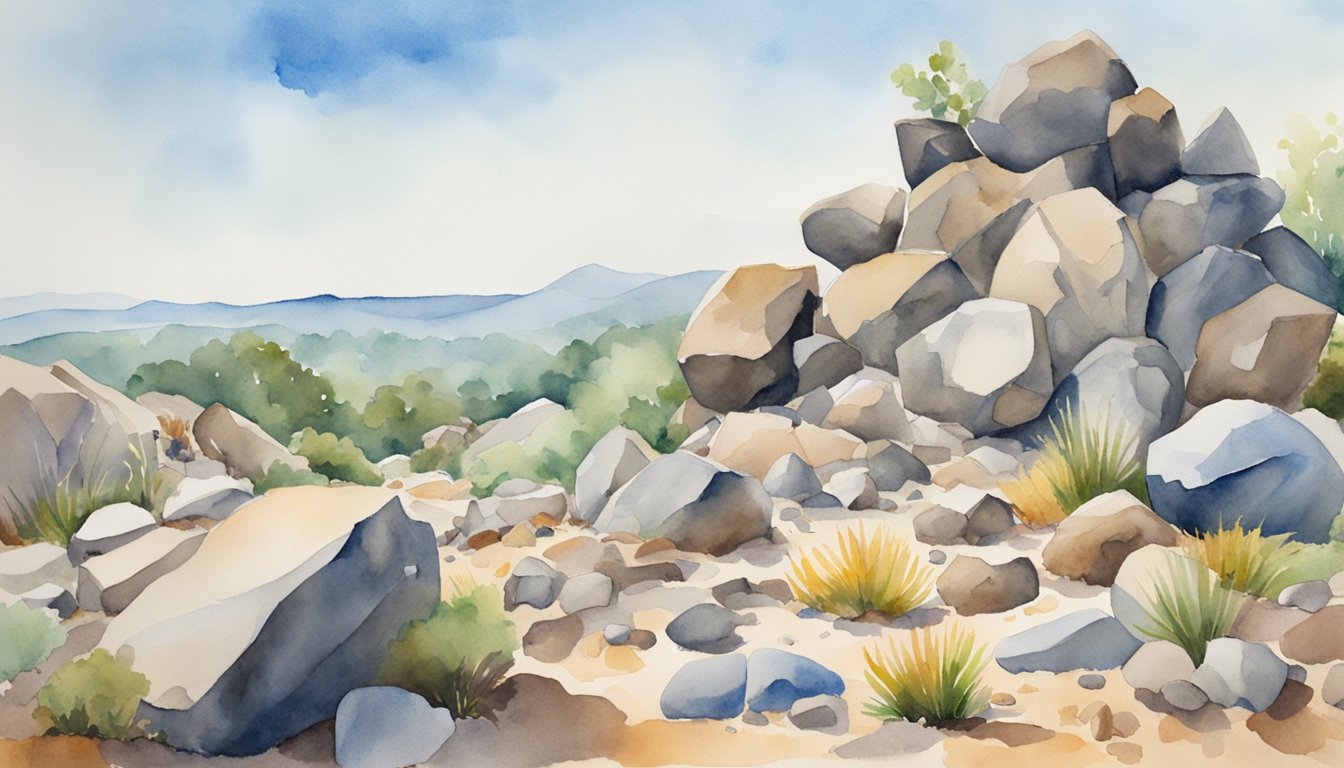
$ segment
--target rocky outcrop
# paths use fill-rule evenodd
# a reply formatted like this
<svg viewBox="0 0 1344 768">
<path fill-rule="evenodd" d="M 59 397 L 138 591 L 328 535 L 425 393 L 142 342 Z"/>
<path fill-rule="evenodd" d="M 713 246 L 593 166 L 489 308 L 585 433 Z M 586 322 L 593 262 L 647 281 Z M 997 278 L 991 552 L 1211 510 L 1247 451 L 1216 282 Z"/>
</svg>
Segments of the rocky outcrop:
<svg viewBox="0 0 1344 768">
<path fill-rule="evenodd" d="M 577 516 L 584 521 L 590 523 L 596 519 L 613 493 L 628 482 L 658 455 L 642 436 L 630 429 L 618 426 L 598 441 L 577 468 L 574 489 Z"/>
<path fill-rule="evenodd" d="M 974 159 L 980 155 L 963 127 L 956 122 L 927 118 L 897 120 L 895 127 L 901 161 L 907 183 L 913 188 L 917 187 L 931 175 L 951 163 Z"/>
<path fill-rule="evenodd" d="M 286 448 L 255 424 L 221 404 L 216 403 L 203 411 L 193 423 L 193 437 L 205 456 L 226 465 L 233 476 L 257 481 L 273 463 L 278 462 L 296 470 L 305 470 L 309 467 L 307 459 L 291 454 Z"/>
</svg>

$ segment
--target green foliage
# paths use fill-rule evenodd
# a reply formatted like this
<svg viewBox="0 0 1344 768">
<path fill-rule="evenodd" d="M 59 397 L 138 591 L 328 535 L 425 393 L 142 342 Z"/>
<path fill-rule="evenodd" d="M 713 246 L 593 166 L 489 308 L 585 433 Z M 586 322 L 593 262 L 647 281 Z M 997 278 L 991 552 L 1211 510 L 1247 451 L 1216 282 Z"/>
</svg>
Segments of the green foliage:
<svg viewBox="0 0 1344 768">
<path fill-rule="evenodd" d="M 441 603 L 427 620 L 409 623 L 389 648 L 389 654 L 380 671 L 381 682 L 420 694 L 435 706 L 448 708 L 456 719 L 480 716 L 480 698 L 500 683 L 512 664 L 512 655 L 520 646 L 516 626 L 505 617 L 501 593 L 491 585 L 459 590 L 452 598 Z"/>
<path fill-rule="evenodd" d="M 910 633 L 910 643 L 904 647 L 898 646 L 894 635 L 889 640 L 890 646 L 885 653 L 880 647 L 863 651 L 868 668 L 865 675 L 877 698 L 865 705 L 865 713 L 877 719 L 935 723 L 972 717 L 983 711 L 989 704 L 989 690 L 981 685 L 981 677 L 989 659 L 984 646 L 976 647 L 973 633 L 954 626 L 944 627 L 935 635 L 933 628 L 928 626 Z"/>
<path fill-rule="evenodd" d="M 290 443 L 290 452 L 308 459 L 311 470 L 334 480 L 341 480 L 361 485 L 374 486 L 381 485 L 383 479 L 376 466 L 371 463 L 349 437 L 339 437 L 330 433 L 319 433 L 311 428 L 306 428 Z"/>
<path fill-rule="evenodd" d="M 61 734 L 78 735 L 109 739 L 128 739 L 138 734 L 134 724 L 135 713 L 141 699 L 149 693 L 150 683 L 144 675 L 134 671 L 130 665 L 103 649 L 96 649 L 89 657 L 68 663 L 54 672 L 47 683 L 37 694 L 38 706 L 34 715 L 41 732 L 48 735 Z"/>
<path fill-rule="evenodd" d="M 261 495 L 274 488 L 304 486 L 325 486 L 329 484 L 329 478 L 321 474 L 308 470 L 295 469 L 278 460 L 271 464 L 254 484 L 254 491 L 255 495 Z"/>
<path fill-rule="evenodd" d="M 0 682 L 12 681 L 19 674 L 33 669 L 66 641 L 66 631 L 47 612 L 32 608 L 20 601 L 8 606 L 0 605 Z"/>
<path fill-rule="evenodd" d="M 1227 635 L 1245 597 L 1224 587 L 1216 576 L 1196 561 L 1178 557 L 1171 559 L 1171 568 L 1164 573 L 1154 574 L 1154 590 L 1149 601 L 1139 601 L 1146 615 L 1147 623 L 1135 629 L 1151 638 L 1171 642 L 1184 649 L 1196 667 L 1203 663 L 1208 641 Z"/>
<path fill-rule="evenodd" d="M 1043 444 L 1041 454 L 1033 465 L 1021 471 L 1016 479 L 1003 484 L 1002 488 L 1023 521 L 1030 525 L 1040 526 L 1058 523 L 1085 503 L 1096 497 L 1113 491 L 1125 490 L 1147 504 L 1145 464 L 1137 448 L 1137 435 L 1122 424 L 1112 429 L 1108 415 L 1099 423 L 1089 419 L 1085 411 L 1067 406 L 1059 419 L 1050 418 L 1051 434 Z"/>
<path fill-rule="evenodd" d="M 454 476 L 460 475 L 460 452 L 451 453 L 442 447 L 437 445 L 427 449 L 423 448 L 411 454 L 410 468 L 413 473 L 423 473 L 439 471 L 446 472 Z"/>
<path fill-rule="evenodd" d="M 814 549 L 810 557 L 802 554 L 796 561 L 791 558 L 792 571 L 786 576 L 790 587 L 799 600 L 816 609 L 848 618 L 854 618 L 873 610 L 897 617 L 920 605 L 929 595 L 933 570 L 922 563 L 902 539 L 889 529 L 883 529 L 870 538 L 861 523 L 857 529 L 837 531 L 837 549 L 826 547 Z"/>
<path fill-rule="evenodd" d="M 901 89 L 902 94 L 914 100 L 915 109 L 927 112 L 934 118 L 954 120 L 965 127 L 975 115 L 988 90 L 982 81 L 971 79 L 961 52 L 950 41 L 944 40 L 939 43 L 939 50 L 928 57 L 928 70 L 916 70 L 912 64 L 905 63 L 891 73 L 891 81 Z"/>
<path fill-rule="evenodd" d="M 1280 216 L 1284 225 L 1302 237 L 1318 251 L 1336 278 L 1337 304 L 1344 304 L 1344 149 L 1340 145 L 1344 130 L 1334 114 L 1326 114 L 1324 130 L 1319 130 L 1307 117 L 1300 115 L 1289 116 L 1286 137 L 1279 142 L 1279 147 L 1288 153 L 1289 167 L 1279 172 L 1276 176 L 1285 189 L 1286 200 Z"/>
<path fill-rule="evenodd" d="M 1316 375 L 1303 394 L 1304 407 L 1317 409 L 1334 420 L 1344 418 L 1344 350 L 1335 346 L 1332 338 L 1330 349 L 1320 363 Z"/>
<path fill-rule="evenodd" d="M 113 480 L 113 469 L 104 459 L 103 446 L 87 464 L 82 460 L 76 462 L 58 478 L 53 467 L 38 467 L 43 486 L 28 498 L 22 498 L 12 489 L 7 489 L 14 503 L 17 538 L 26 541 L 43 540 L 65 547 L 90 515 L 101 507 L 120 502 L 131 502 L 160 516 L 167 497 L 172 490 L 157 470 L 157 460 L 131 443 L 127 446 L 131 459 L 124 463 L 125 479 L 119 482 Z"/>
<path fill-rule="evenodd" d="M 1235 591 L 1268 598 L 1276 598 L 1281 590 L 1292 583 L 1290 569 L 1292 561 L 1304 549 L 1303 545 L 1288 542 L 1288 534 L 1264 536 L 1259 527 L 1245 531 L 1239 519 L 1232 527 L 1203 533 L 1198 536 L 1183 535 L 1182 546 L 1187 555 L 1199 561 L 1218 577 L 1222 586 Z"/>
</svg>

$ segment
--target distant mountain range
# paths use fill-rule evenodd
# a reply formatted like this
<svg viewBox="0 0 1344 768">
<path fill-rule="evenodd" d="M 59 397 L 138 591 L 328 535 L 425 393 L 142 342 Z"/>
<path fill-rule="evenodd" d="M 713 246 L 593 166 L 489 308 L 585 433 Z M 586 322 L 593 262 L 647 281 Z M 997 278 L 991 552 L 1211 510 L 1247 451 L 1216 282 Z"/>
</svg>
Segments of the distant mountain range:
<svg viewBox="0 0 1344 768">
<path fill-rule="evenodd" d="M 0 347 L 63 334 L 116 331 L 137 331 L 146 339 L 168 326 L 236 330 L 277 327 L 299 334 L 329 335 L 342 330 L 356 335 L 374 331 L 399 333 L 412 338 L 443 338 L 481 337 L 494 333 L 533 338 L 549 347 L 577 338 L 588 338 L 615 324 L 640 325 L 691 312 L 721 272 L 700 271 L 671 276 L 625 273 L 594 264 L 577 269 L 534 293 L 522 294 L 344 298 L 324 295 L 252 305 L 237 305 L 214 302 L 193 304 L 138 300 L 113 294 L 62 295 L 49 293 L 0 300 Z"/>
</svg>

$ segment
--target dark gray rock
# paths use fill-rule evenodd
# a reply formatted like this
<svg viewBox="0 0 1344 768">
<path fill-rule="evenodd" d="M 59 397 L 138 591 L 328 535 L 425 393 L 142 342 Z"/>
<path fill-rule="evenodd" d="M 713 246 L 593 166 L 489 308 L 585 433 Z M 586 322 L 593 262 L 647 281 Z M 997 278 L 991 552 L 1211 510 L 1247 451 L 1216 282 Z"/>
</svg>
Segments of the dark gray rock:
<svg viewBox="0 0 1344 768">
<path fill-rule="evenodd" d="M 805 211 L 800 218 L 804 243 L 808 249 L 839 269 L 844 270 L 895 249 L 904 221 L 906 192 L 871 182 L 838 195 L 819 201 Z"/>
<path fill-rule="evenodd" d="M 821 492 L 822 485 L 814 469 L 795 453 L 789 453 L 776 460 L 767 473 L 762 483 L 764 489 L 772 497 L 792 500 L 800 502 Z"/>
<path fill-rule="evenodd" d="M 799 371 L 798 393 L 803 394 L 810 393 L 819 388 L 828 388 L 862 369 L 863 361 L 860 352 L 839 339 L 819 334 L 801 339 L 793 345 L 794 362 Z"/>
<path fill-rule="evenodd" d="M 815 730 L 834 735 L 845 734 L 848 730 L 848 708 L 843 698 L 835 695 L 821 695 L 798 699 L 788 711 L 788 718 L 791 724 L 802 730 Z"/>
<path fill-rule="evenodd" d="M 867 461 L 869 472 L 878 490 L 884 492 L 894 492 L 900 490 L 906 482 L 925 483 L 930 482 L 931 474 L 927 466 L 901 445 L 889 440 L 879 440 L 867 443 L 868 456 Z"/>
<path fill-rule="evenodd" d="M 1231 176 L 1186 176 L 1156 191 L 1137 219 L 1144 244 L 1143 256 L 1149 267 L 1159 278 L 1211 245 L 1238 248 L 1255 235 L 1281 210 L 1285 199 L 1284 190 L 1272 180 L 1248 175 Z"/>
<path fill-rule="evenodd" d="M 912 189 L 920 184 L 932 174 L 951 163 L 973 159 L 980 155 L 964 128 L 956 122 L 927 118 L 901 119 L 894 124 L 904 175 Z"/>
<path fill-rule="evenodd" d="M 1177 114 L 1172 104 L 1152 88 L 1144 88 L 1137 93 L 1117 100 L 1111 104 L 1108 119 L 1108 145 L 1115 174 L 1117 197 L 1123 198 L 1136 191 L 1152 192 L 1177 179 L 1181 173 L 1181 153 L 1185 142 Z"/>
<path fill-rule="evenodd" d="M 1261 172 L 1255 154 L 1244 132 L 1229 110 L 1222 108 L 1209 118 L 1181 155 L 1182 172 L 1188 175 L 1233 175 L 1242 174 L 1257 175 Z"/>
<path fill-rule="evenodd" d="M 730 652 L 741 646 L 743 641 L 736 633 L 738 627 L 752 622 L 732 611 L 719 605 L 706 603 L 691 607 L 674 618 L 666 628 L 667 636 L 676 644 L 689 650 L 720 654 Z"/>
<path fill-rule="evenodd" d="M 1252 253 L 1215 245 L 1204 249 L 1160 278 L 1153 287 L 1148 307 L 1146 334 L 1166 346 L 1183 371 L 1189 371 L 1194 365 L 1197 342 L 1205 323 L 1215 316 L 1243 302 L 1274 281 L 1262 261 Z"/>
<path fill-rule="evenodd" d="M 520 561 L 513 569 L 504 586 L 504 602 L 506 610 L 512 610 L 518 606 L 525 604 L 540 609 L 545 609 L 555 602 L 566 580 L 565 577 L 541 559 L 534 557 L 527 557 Z"/>
<path fill-rule="evenodd" d="M 1284 227 L 1280 226 L 1265 231 L 1248 240 L 1243 247 L 1245 251 L 1259 256 L 1275 281 L 1332 308 L 1337 308 L 1337 280 L 1318 253 L 1298 235 Z"/>
<path fill-rule="evenodd" d="M 966 543 L 965 538 L 968 522 L 966 516 L 956 511 L 943 506 L 934 506 L 918 514 L 912 522 L 915 537 L 920 542 L 933 545 L 953 545 Z"/>
</svg>

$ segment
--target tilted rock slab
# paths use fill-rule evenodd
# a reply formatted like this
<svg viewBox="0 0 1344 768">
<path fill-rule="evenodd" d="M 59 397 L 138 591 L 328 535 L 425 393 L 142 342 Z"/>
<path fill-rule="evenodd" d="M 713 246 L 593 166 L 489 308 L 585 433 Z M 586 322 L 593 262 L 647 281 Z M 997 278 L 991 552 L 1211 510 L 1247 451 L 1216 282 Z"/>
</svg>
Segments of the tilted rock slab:
<svg viewBox="0 0 1344 768">
<path fill-rule="evenodd" d="M 211 531 L 194 557 L 179 569 L 151 585 L 137 601 L 109 624 L 100 645 L 114 653 L 124 648 L 134 654 L 134 668 L 148 677 L 152 688 L 136 714 L 175 748 L 208 754 L 256 755 L 318 722 L 332 718 L 346 692 L 373 684 L 388 646 L 407 622 L 427 617 L 440 600 L 439 566 L 432 528 L 408 518 L 392 492 L 377 488 L 281 488 L 234 514 Z"/>
<path fill-rule="evenodd" d="M 310 467 L 307 458 L 294 455 L 257 425 L 217 402 L 205 410 L 195 421 L 192 428 L 194 440 L 205 456 L 226 465 L 233 475 L 256 480 L 276 461 L 296 470 L 306 470 Z"/>
<path fill-rule="evenodd" d="M 904 176 L 913 189 L 934 173 L 951 163 L 974 159 L 981 155 L 972 142 L 964 127 L 955 122 L 930 118 L 916 118 L 896 121 L 895 128 Z"/>
</svg>

